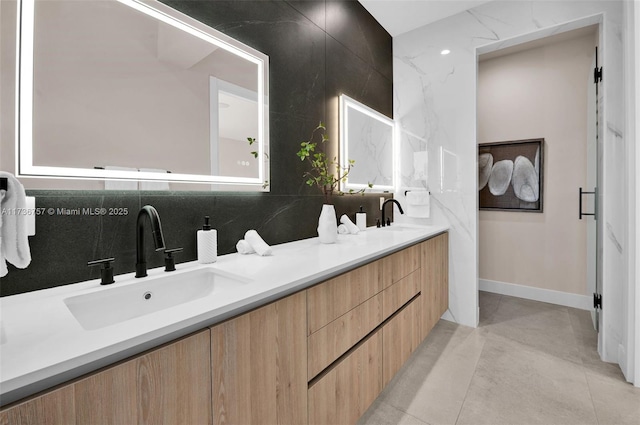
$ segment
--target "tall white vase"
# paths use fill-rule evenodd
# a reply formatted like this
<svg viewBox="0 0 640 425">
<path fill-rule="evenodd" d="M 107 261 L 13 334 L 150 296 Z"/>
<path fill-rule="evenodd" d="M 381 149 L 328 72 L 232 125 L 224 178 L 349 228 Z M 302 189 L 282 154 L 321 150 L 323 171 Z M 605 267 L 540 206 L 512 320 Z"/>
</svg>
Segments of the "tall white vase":
<svg viewBox="0 0 640 425">
<path fill-rule="evenodd" d="M 317 231 L 321 242 L 327 244 L 335 243 L 337 239 L 337 221 L 334 206 L 328 204 L 324 204 L 319 218 Z"/>
</svg>

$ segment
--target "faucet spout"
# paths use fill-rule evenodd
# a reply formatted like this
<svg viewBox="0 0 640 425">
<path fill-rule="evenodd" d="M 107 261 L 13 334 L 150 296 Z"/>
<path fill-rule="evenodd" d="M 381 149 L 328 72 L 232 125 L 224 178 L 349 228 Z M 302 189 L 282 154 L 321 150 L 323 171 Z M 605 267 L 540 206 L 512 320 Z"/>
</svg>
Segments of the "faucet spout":
<svg viewBox="0 0 640 425">
<path fill-rule="evenodd" d="M 399 202 L 395 199 L 390 198 L 392 199 L 387 199 L 383 204 L 381 209 L 382 211 L 382 221 L 381 225 L 384 227 L 386 225 L 385 218 L 385 207 L 387 203 L 395 203 L 397 206 L 401 214 L 405 214 Z"/>
<path fill-rule="evenodd" d="M 160 219 L 156 209 L 150 205 L 146 205 L 140 209 L 137 218 L 136 247 L 136 273 L 135 277 L 139 278 L 147 276 L 147 271 L 145 255 L 144 230 L 145 217 L 148 217 L 151 229 L 156 251 L 161 251 L 165 249 L 165 244 Z"/>
</svg>

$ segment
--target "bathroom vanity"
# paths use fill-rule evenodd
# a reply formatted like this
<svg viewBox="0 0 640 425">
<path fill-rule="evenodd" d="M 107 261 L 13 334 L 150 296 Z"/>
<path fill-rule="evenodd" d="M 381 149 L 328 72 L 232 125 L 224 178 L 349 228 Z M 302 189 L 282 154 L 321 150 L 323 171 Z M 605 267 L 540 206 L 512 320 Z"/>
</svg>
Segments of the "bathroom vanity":
<svg viewBox="0 0 640 425">
<path fill-rule="evenodd" d="M 67 349 L 66 373 L 59 372 L 60 366 L 31 364 L 32 372 L 7 377 L 9 363 L 19 364 L 19 359 L 2 359 L 2 395 L 20 393 L 20 385 L 33 391 L 39 383 L 67 377 L 71 379 L 1 408 L 0 424 L 53 423 L 206 423 L 331 424 L 355 423 L 428 334 L 448 306 L 448 235 L 445 227 L 394 227 L 386 229 L 370 229 L 358 235 L 341 236 L 336 245 L 320 245 L 316 238 L 273 246 L 274 257 L 223 255 L 212 268 L 242 270 L 251 282 L 232 294 L 218 296 L 220 305 L 211 305 L 209 314 L 203 314 L 197 301 L 186 303 L 185 310 L 174 310 L 174 320 L 181 323 L 181 329 L 157 323 L 155 328 L 146 328 L 154 317 L 161 321 L 162 311 L 89 331 L 77 326 L 68 313 L 69 329 L 59 331 L 61 339 L 67 334 L 90 340 L 85 346 L 78 340 L 75 354 Z M 86 368 L 100 365 L 99 355 L 113 363 L 85 373 Z M 96 336 L 105 338 L 102 348 L 89 347 Z M 14 337 L 9 327 L 2 357 Z M 170 340 L 150 348 L 163 332 Z M 54 358 L 64 350 L 52 346 L 51 354 Z M 190 314 L 195 318 L 187 320 L 179 314 Z M 101 291 L 82 287 L 76 291 Z"/>
</svg>

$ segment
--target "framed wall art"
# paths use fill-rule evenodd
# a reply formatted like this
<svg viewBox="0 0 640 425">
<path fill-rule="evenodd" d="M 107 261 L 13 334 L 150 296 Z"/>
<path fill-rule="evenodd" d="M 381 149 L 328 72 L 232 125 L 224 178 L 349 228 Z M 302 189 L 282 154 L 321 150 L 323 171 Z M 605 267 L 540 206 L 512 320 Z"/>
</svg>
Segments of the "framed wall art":
<svg viewBox="0 0 640 425">
<path fill-rule="evenodd" d="M 543 212 L 543 180 L 544 138 L 532 139 L 478 144 L 478 172 L 479 210 L 492 210 L 526 212 Z"/>
</svg>

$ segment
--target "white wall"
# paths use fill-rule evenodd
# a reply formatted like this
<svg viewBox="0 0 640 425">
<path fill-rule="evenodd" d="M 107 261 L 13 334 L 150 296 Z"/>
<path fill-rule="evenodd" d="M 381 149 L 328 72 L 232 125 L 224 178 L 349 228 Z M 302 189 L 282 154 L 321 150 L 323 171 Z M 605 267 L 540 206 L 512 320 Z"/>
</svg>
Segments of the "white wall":
<svg viewBox="0 0 640 425">
<path fill-rule="evenodd" d="M 602 217 L 605 233 L 603 250 L 604 296 L 601 354 L 605 360 L 618 362 L 618 346 L 622 341 L 622 286 L 626 284 L 627 228 L 625 194 L 626 182 L 622 61 L 622 1 L 548 1 L 542 2 L 530 1 L 506 2 L 494 1 L 394 38 L 394 115 L 402 130 L 401 143 L 406 145 L 420 139 L 435 150 L 440 146 L 450 152 L 450 173 L 444 170 L 446 190 L 435 190 L 431 181 L 433 217 L 431 221 L 445 219 L 451 223 L 450 310 L 456 321 L 469 326 L 477 326 L 478 243 L 477 228 L 476 103 L 477 47 L 482 51 L 496 50 L 521 41 L 524 35 L 532 39 L 602 21 L 603 32 L 599 44 L 603 49 L 602 61 L 605 71 L 603 100 L 604 126 L 603 148 L 604 166 L 604 185 L 601 189 L 604 208 Z M 429 168 L 441 167 L 439 157 L 429 157 Z M 453 53 L 441 57 L 440 51 L 446 47 Z"/>
<path fill-rule="evenodd" d="M 578 188 L 583 187 L 585 191 L 594 190 L 587 183 L 587 144 L 596 142 L 587 138 L 587 118 L 589 109 L 595 109 L 595 103 L 588 104 L 588 90 L 593 84 L 592 60 L 596 43 L 596 32 L 584 34 L 579 33 L 572 38 L 481 61 L 478 67 L 477 137 L 479 143 L 536 138 L 545 138 L 543 169 L 543 213 L 492 211 L 479 211 L 479 279 L 509 283 L 582 295 L 587 307 L 587 225 L 593 226 L 593 218 L 578 219 Z M 584 211 L 593 211 L 593 197 L 585 197 Z"/>
<path fill-rule="evenodd" d="M 636 142 L 627 144 L 628 150 L 627 158 L 630 178 L 628 191 L 629 201 L 628 219 L 630 240 L 628 245 L 630 254 L 628 271 L 629 281 L 624 297 L 627 301 L 623 314 L 628 317 L 627 326 L 623 333 L 623 347 L 626 351 L 620 360 L 620 364 L 628 380 L 633 381 L 635 386 L 640 387 L 640 167 L 640 149 L 638 145 L 640 114 L 640 86 L 638 79 L 640 72 L 640 4 L 636 2 L 626 2 L 624 12 L 626 29 L 624 33 L 626 46 L 625 53 L 625 73 L 627 126 L 626 131 L 629 140 Z"/>
</svg>

